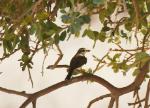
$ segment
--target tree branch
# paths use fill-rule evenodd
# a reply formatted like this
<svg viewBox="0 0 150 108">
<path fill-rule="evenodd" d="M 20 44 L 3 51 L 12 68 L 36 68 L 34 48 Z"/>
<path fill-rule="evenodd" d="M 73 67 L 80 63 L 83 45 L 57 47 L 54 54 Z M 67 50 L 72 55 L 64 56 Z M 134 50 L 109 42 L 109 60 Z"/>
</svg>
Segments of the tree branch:
<svg viewBox="0 0 150 108">
<path fill-rule="evenodd" d="M 61 66 L 59 65 L 58 67 L 58 64 L 62 58 L 63 56 L 63 54 L 58 44 L 55 44 L 57 48 L 57 49 L 59 52 L 58 56 L 59 54 L 59 56 L 57 60 L 55 61 L 54 65 L 51 65 L 47 66 L 47 69 L 55 69 L 57 66 L 57 68 Z M 67 66 L 66 64 L 65 68 Z M 64 66 L 64 65 L 63 64 L 63 66 Z"/>
<path fill-rule="evenodd" d="M 96 82 L 102 85 L 108 89 L 111 93 L 112 97 L 115 99 L 122 95 L 130 92 L 134 90 L 140 86 L 144 80 L 146 75 L 149 71 L 149 63 L 150 61 L 147 61 L 141 69 L 140 69 L 141 71 L 137 76 L 135 79 L 135 81 L 129 85 L 125 87 L 119 88 L 116 87 L 111 84 L 107 81 L 102 78 L 95 75 L 87 74 L 85 74 L 85 75 L 73 78 L 70 80 L 66 80 L 53 85 L 49 87 L 35 93 L 30 96 L 20 107 L 20 108 L 24 108 L 30 103 L 36 99 L 53 91 L 62 87 L 64 87 L 71 84 L 81 81 L 85 81 L 88 80 Z"/>
<path fill-rule="evenodd" d="M 100 96 L 96 98 L 89 102 L 89 104 L 87 108 L 90 108 L 92 104 L 93 104 L 98 101 L 108 97 L 111 97 L 111 94 L 106 94 L 101 96 Z"/>
<path fill-rule="evenodd" d="M 143 99 L 133 103 L 128 103 L 129 106 L 138 104 L 145 101 L 145 98 Z"/>
<path fill-rule="evenodd" d="M 70 80 L 66 80 L 53 85 L 49 87 L 35 93 L 30 96 L 20 107 L 20 108 L 24 108 L 30 103 L 36 99 L 53 91 L 62 87 L 64 87 L 71 84 L 81 81 L 83 81 L 90 80 L 98 83 L 102 85 L 108 89 L 112 94 L 116 94 L 117 96 L 118 91 L 119 93 L 118 88 L 115 87 L 111 84 L 102 78 L 99 77 L 95 75 L 83 75 L 85 76 L 81 76 L 73 78 Z"/>
<path fill-rule="evenodd" d="M 31 83 L 32 87 L 32 89 L 34 85 L 31 73 L 30 69 L 28 68 L 29 79 Z"/>
<path fill-rule="evenodd" d="M 69 68 L 69 65 L 56 65 L 55 68 Z M 55 66 L 53 65 L 49 65 L 48 67 L 47 65 L 47 69 L 51 69 Z"/>
<path fill-rule="evenodd" d="M 35 99 L 32 103 L 33 108 L 36 108 L 36 101 Z"/>
<path fill-rule="evenodd" d="M 147 38 L 149 35 L 149 30 L 148 30 L 143 39 L 142 46 L 142 51 L 145 51 L 145 45 Z"/>
<path fill-rule="evenodd" d="M 93 73 L 94 73 L 99 70 L 99 66 L 102 62 L 108 55 L 110 51 L 108 51 L 107 54 L 106 54 L 99 60 L 97 61 L 99 61 L 96 67 L 93 71 Z"/>
<path fill-rule="evenodd" d="M 120 49 L 112 49 L 112 51 L 122 51 L 120 52 L 124 51 L 126 52 L 127 51 L 138 51 L 143 49 L 143 47 L 139 47 L 135 49 L 122 49 L 124 48 Z M 144 48 L 144 50 L 150 50 L 150 48 Z"/>
<path fill-rule="evenodd" d="M 47 94 L 62 87 L 64 87 L 71 84 L 81 81 L 86 81 L 88 80 L 96 82 L 99 84 L 100 84 L 107 88 L 111 93 L 112 98 L 111 99 L 109 106 L 109 108 L 113 108 L 112 107 L 114 103 L 115 99 L 122 95 L 130 92 L 134 90 L 140 86 L 144 80 L 145 79 L 145 75 L 146 75 L 148 71 L 149 73 L 149 62 L 148 60 L 140 70 L 142 71 L 136 76 L 135 81 L 129 85 L 125 87 L 119 88 L 116 87 L 111 84 L 107 81 L 102 78 L 95 75 L 89 74 L 85 74 L 85 75 L 73 78 L 70 80 L 66 80 L 53 85 L 49 87 L 39 91 L 32 94 L 27 94 L 23 92 L 13 91 L 14 90 L 9 90 L 2 88 L 0 88 L 0 92 L 1 91 L 8 93 L 14 94 L 26 97 L 28 98 L 20 107 L 20 108 L 24 108 L 30 103 L 38 99 L 38 98 Z"/>
<path fill-rule="evenodd" d="M 139 28 L 140 20 L 140 10 L 138 4 L 136 0 L 132 0 L 132 1 L 136 15 L 136 25 L 135 36 L 137 44 L 138 47 L 139 45 L 138 41 L 139 42 L 137 35 L 137 32 Z"/>
<path fill-rule="evenodd" d="M 150 92 L 150 79 L 147 86 L 147 90 L 145 98 L 145 104 L 144 108 L 148 108 L 149 105 L 148 104 Z"/>
<path fill-rule="evenodd" d="M 31 94 L 24 93 L 26 92 L 24 91 L 21 92 L 17 91 L 8 89 L 1 87 L 0 86 L 0 91 L 3 92 L 10 94 L 13 94 L 25 97 L 30 97 Z"/>
<path fill-rule="evenodd" d="M 109 108 L 113 108 L 113 107 L 115 100 L 112 96 L 108 107 Z"/>
</svg>

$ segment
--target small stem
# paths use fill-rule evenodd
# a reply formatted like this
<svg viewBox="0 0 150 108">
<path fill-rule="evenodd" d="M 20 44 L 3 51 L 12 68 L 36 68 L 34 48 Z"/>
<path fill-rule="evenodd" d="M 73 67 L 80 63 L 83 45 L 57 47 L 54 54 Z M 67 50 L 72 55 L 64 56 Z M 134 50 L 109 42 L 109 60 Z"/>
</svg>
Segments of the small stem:
<svg viewBox="0 0 150 108">
<path fill-rule="evenodd" d="M 34 85 L 31 73 L 30 69 L 28 67 L 29 79 L 31 82 L 32 87 L 33 89 Z"/>
<path fill-rule="evenodd" d="M 90 108 L 92 104 L 93 104 L 98 101 L 108 97 L 111 97 L 111 94 L 107 94 L 100 96 L 90 101 L 88 107 L 86 108 Z"/>
</svg>

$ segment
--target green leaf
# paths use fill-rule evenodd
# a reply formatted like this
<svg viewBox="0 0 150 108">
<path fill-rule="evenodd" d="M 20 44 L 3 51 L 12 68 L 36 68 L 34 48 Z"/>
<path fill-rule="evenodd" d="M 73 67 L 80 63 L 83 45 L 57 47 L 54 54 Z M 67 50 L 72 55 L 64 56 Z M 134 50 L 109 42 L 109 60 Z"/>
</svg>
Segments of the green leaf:
<svg viewBox="0 0 150 108">
<path fill-rule="evenodd" d="M 99 18 L 102 23 L 104 23 L 105 19 L 108 15 L 107 10 L 106 9 L 102 10 L 99 14 Z"/>
<path fill-rule="evenodd" d="M 121 30 L 121 35 L 122 37 L 127 39 L 128 38 L 126 32 L 125 34 L 123 30 Z"/>
<path fill-rule="evenodd" d="M 11 42 L 6 40 L 3 40 L 3 43 L 4 47 L 3 45 L 4 51 L 6 54 L 6 50 L 11 53 L 13 50 L 13 46 Z"/>
<path fill-rule="evenodd" d="M 31 26 L 31 28 L 29 28 L 29 34 L 32 35 L 37 31 L 37 24 L 35 23 L 34 22 Z"/>
<path fill-rule="evenodd" d="M 127 20 L 125 24 L 125 28 L 129 31 L 133 30 L 132 29 L 132 21 L 128 20 Z"/>
<path fill-rule="evenodd" d="M 113 60 L 114 60 L 118 59 L 121 55 L 121 53 L 117 53 L 119 54 L 115 54 L 113 58 Z"/>
<path fill-rule="evenodd" d="M 54 39 L 55 39 L 55 43 L 58 44 L 59 42 L 59 35 L 57 34 L 55 34 Z"/>
<path fill-rule="evenodd" d="M 135 69 L 133 73 L 132 74 L 133 76 L 137 76 L 140 72 L 140 70 L 139 69 Z"/>
<path fill-rule="evenodd" d="M 116 9 L 117 3 L 115 2 L 109 2 L 107 3 L 108 7 L 107 5 L 107 11 L 109 15 L 109 16 L 114 13 L 115 9 Z"/>
<path fill-rule="evenodd" d="M 23 26 L 27 26 L 32 20 L 32 16 L 27 16 L 22 20 L 21 25 Z"/>
<path fill-rule="evenodd" d="M 59 39 L 62 41 L 64 41 L 66 37 L 66 33 L 67 35 L 66 31 L 63 31 L 60 35 Z"/>
<path fill-rule="evenodd" d="M 104 32 L 100 32 L 98 37 L 100 37 L 98 39 L 102 42 L 104 42 L 106 38 L 106 33 Z"/>
<path fill-rule="evenodd" d="M 99 5 L 100 4 L 104 4 L 105 2 L 105 0 L 93 0 L 93 4 L 95 4 Z"/>
<path fill-rule="evenodd" d="M 135 54 L 135 59 L 134 63 L 130 65 L 130 68 L 134 67 L 138 67 L 140 64 L 141 68 L 149 59 L 150 61 L 150 57 L 149 54 L 148 54 L 145 52 L 139 52 Z"/>
<path fill-rule="evenodd" d="M 65 9 L 61 9 L 60 12 L 64 14 L 66 14 L 66 13 Z"/>
<path fill-rule="evenodd" d="M 74 34 L 80 31 L 81 30 L 81 26 L 80 23 L 73 23 L 70 27 L 69 29 L 72 34 Z"/>
<path fill-rule="evenodd" d="M 91 21 L 90 16 L 86 15 L 83 15 L 79 17 L 79 20 L 80 18 L 84 25 L 84 23 L 89 23 Z M 82 23 L 81 22 L 81 24 L 82 24 Z"/>
<path fill-rule="evenodd" d="M 67 15 L 62 15 L 61 18 L 62 18 L 62 22 L 67 24 L 68 23 L 72 22 L 71 21 L 71 17 Z"/>
<path fill-rule="evenodd" d="M 46 20 L 49 16 L 47 12 L 41 12 L 36 14 L 38 15 L 36 16 L 38 20 Z"/>
<path fill-rule="evenodd" d="M 111 30 L 110 27 L 109 28 L 106 24 L 102 29 L 103 32 L 107 32 L 107 31 Z"/>
<path fill-rule="evenodd" d="M 87 29 L 86 34 L 90 39 L 95 40 L 95 35 L 93 31 L 92 30 L 88 30 Z"/>
<path fill-rule="evenodd" d="M 56 33 L 56 31 L 52 29 L 48 31 L 46 31 L 45 30 L 44 35 L 47 35 L 49 37 Z"/>
<path fill-rule="evenodd" d="M 69 0 L 71 3 L 73 7 L 74 5 L 74 0 Z"/>
<path fill-rule="evenodd" d="M 29 41 L 29 37 L 27 35 L 25 36 L 21 36 L 21 38 L 20 42 L 19 47 L 21 50 L 25 55 L 29 55 L 30 53 Z"/>
<path fill-rule="evenodd" d="M 141 61 L 146 58 L 150 58 L 149 54 L 148 54 L 145 52 L 140 52 L 135 54 L 136 61 Z"/>
</svg>

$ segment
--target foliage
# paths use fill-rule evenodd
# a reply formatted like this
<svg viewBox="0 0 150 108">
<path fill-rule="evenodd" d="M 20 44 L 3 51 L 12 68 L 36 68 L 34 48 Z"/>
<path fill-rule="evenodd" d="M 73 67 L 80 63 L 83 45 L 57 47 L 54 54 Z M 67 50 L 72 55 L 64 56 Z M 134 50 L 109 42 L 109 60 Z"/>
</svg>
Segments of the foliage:
<svg viewBox="0 0 150 108">
<path fill-rule="evenodd" d="M 26 67 L 31 68 L 33 64 L 32 59 L 35 54 L 40 50 L 43 50 L 45 54 L 49 47 L 55 44 L 59 44 L 59 42 L 67 40 L 71 36 L 81 37 L 87 36 L 95 42 L 97 41 L 110 43 L 121 47 L 121 41 L 124 40 L 133 44 L 132 41 L 136 40 L 137 48 L 131 53 L 122 49 L 121 53 L 122 52 L 126 52 L 128 55 L 125 59 L 121 60 L 120 57 L 123 56 L 120 52 L 115 52 L 115 54 L 112 58 L 111 51 L 107 56 L 106 60 L 115 72 L 119 72 L 121 70 L 125 73 L 132 67 L 136 67 L 145 62 L 149 56 L 145 49 L 149 47 L 149 33 L 150 23 L 149 19 L 150 15 L 150 2 L 146 1 L 138 0 L 137 3 L 139 5 L 135 6 L 131 0 L 124 0 L 124 2 L 120 2 L 116 0 L 108 0 L 110 1 L 102 0 L 41 0 L 0 0 L 0 40 L 2 44 L 3 50 L 3 56 L 1 59 L 8 57 L 13 54 L 17 51 L 22 50 L 22 57 L 20 57 L 20 65 L 24 71 Z M 91 16 L 95 14 L 99 14 L 99 20 L 103 26 L 98 30 L 100 31 L 95 31 L 90 28 Z M 61 14 L 61 19 L 63 26 L 55 24 L 55 21 L 58 13 Z M 81 33 L 81 28 L 86 27 L 82 35 Z M 134 33 L 136 36 L 129 35 Z M 140 32 L 140 37 L 138 33 L 138 32 Z"/>
</svg>

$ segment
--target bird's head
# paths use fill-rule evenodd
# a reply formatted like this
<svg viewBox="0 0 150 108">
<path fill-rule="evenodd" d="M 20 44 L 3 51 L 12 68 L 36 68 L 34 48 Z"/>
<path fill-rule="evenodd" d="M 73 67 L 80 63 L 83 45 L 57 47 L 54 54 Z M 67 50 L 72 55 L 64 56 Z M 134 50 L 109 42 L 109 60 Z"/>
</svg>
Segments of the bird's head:
<svg viewBox="0 0 150 108">
<path fill-rule="evenodd" d="M 81 55 L 85 55 L 85 53 L 91 51 L 85 48 L 80 48 L 77 53 L 78 56 L 78 54 Z"/>
</svg>

